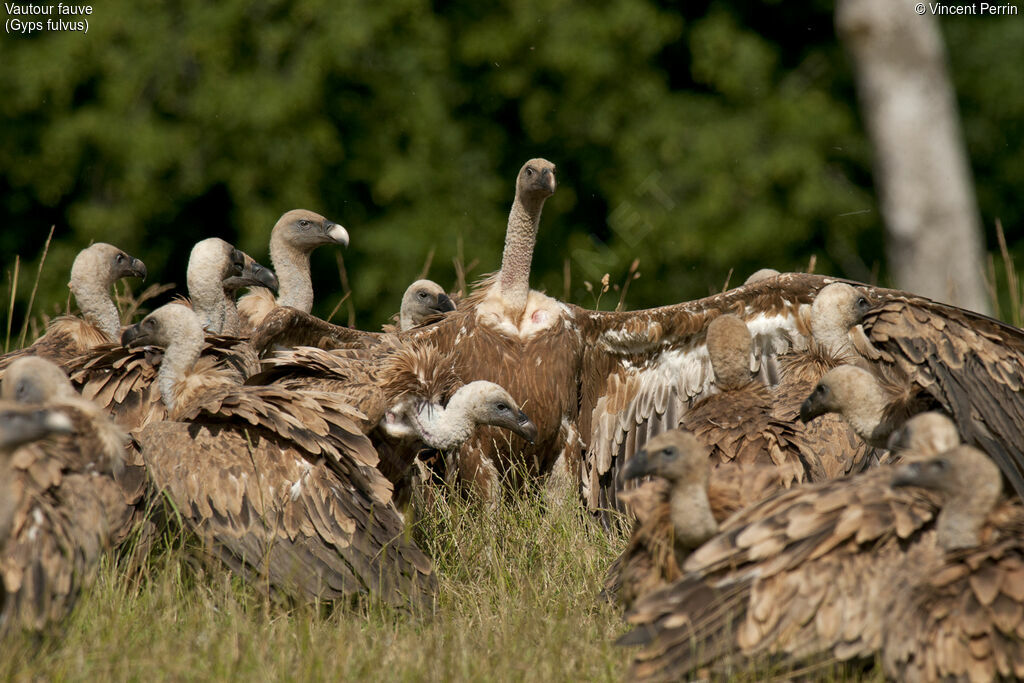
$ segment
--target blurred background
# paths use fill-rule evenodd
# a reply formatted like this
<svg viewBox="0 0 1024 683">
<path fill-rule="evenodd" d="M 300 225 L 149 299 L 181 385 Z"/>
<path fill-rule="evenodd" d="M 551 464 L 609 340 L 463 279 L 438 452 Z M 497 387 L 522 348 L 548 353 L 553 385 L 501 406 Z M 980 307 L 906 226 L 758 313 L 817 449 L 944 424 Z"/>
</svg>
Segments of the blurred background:
<svg viewBox="0 0 1024 683">
<path fill-rule="evenodd" d="M 109 241 L 147 262 L 152 281 L 184 283 L 185 261 L 195 240 L 223 236 L 266 264 L 269 230 L 284 211 L 301 206 L 347 226 L 353 243 L 346 251 L 324 247 L 313 254 L 317 314 L 326 318 L 352 289 L 333 319 L 374 329 L 397 310 L 404 287 L 423 272 L 450 289 L 457 283 L 455 259 L 467 269 L 469 281 L 498 268 L 516 172 L 526 159 L 540 155 L 558 164 L 559 189 L 545 207 L 534 263 L 533 286 L 582 305 L 614 308 L 637 259 L 625 306 L 639 309 L 704 296 L 763 267 L 821 272 L 892 285 L 872 168 L 873 155 L 859 107 L 852 60 L 837 38 L 832 3 L 822 0 L 699 2 L 524 0 L 505 2 L 394 0 L 376 3 L 252 0 L 108 0 L 94 6 L 89 32 L 3 36 L 0 63 L 0 243 L 6 303 L 19 256 L 17 292 L 8 325 L 21 325 L 50 226 L 56 226 L 31 313 L 51 315 L 66 308 L 68 270 L 76 252 L 93 241 Z M 995 223 L 1000 218 L 1011 258 L 1024 249 L 1024 153 L 1024 16 L 939 17 L 978 201 L 992 283 L 1006 288 Z M 611 290 L 598 298 L 606 272 Z"/>
</svg>

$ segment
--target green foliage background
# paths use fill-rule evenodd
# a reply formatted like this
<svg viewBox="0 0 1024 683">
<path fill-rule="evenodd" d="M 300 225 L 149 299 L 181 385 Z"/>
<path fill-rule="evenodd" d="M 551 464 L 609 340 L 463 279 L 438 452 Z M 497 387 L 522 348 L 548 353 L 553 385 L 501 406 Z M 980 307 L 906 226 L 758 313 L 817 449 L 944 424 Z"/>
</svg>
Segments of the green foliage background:
<svg viewBox="0 0 1024 683">
<path fill-rule="evenodd" d="M 516 171 L 525 159 L 542 155 L 558 164 L 560 188 L 545 209 L 535 266 L 534 285 L 564 297 L 564 262 L 571 262 L 571 300 L 593 304 L 583 280 L 621 280 L 635 257 L 643 276 L 631 284 L 629 307 L 660 305 L 703 295 L 764 266 L 800 270 L 816 254 L 818 271 L 885 281 L 881 222 L 872 190 L 870 150 L 858 114 L 850 65 L 835 37 L 831 1 L 696 2 L 525 0 L 498 2 L 395 0 L 380 3 L 271 0 L 108 0 L 94 6 L 89 32 L 0 37 L 0 210 L 3 269 L 9 271 L 17 253 L 32 267 L 52 223 L 57 234 L 40 285 L 41 311 L 64 307 L 68 269 L 77 250 L 95 239 L 111 242 L 144 259 L 155 279 L 183 284 L 186 255 L 197 239 L 220 235 L 264 261 L 269 230 L 282 212 L 302 206 L 322 213 L 348 227 L 353 243 L 344 254 L 359 325 L 377 326 L 398 307 L 401 293 L 435 251 L 429 275 L 448 287 L 454 283 L 453 256 L 475 263 L 471 278 L 497 268 Z M 1016 197 L 1024 182 L 1024 16 L 942 18 L 985 225 L 1001 217 L 1012 247 L 1021 236 L 1023 210 Z M 341 297 L 336 253 L 323 248 L 313 259 L 320 316 L 329 313 Z M 21 309 L 30 288 L 22 282 Z"/>
</svg>

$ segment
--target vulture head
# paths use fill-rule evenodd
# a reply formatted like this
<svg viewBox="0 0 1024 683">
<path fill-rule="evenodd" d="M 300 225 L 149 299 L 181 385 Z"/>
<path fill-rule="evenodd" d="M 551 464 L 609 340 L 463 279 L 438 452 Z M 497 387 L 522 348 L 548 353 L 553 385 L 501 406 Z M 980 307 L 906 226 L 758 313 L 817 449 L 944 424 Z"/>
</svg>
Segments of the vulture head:
<svg viewBox="0 0 1024 683">
<path fill-rule="evenodd" d="M 772 268 L 764 268 L 758 270 L 749 276 L 744 283 L 744 285 L 751 284 L 770 279 L 780 275 L 780 271 Z"/>
<path fill-rule="evenodd" d="M 931 456 L 948 451 L 959 445 L 961 441 L 957 428 L 951 419 L 941 413 L 934 411 L 928 411 L 917 415 L 906 421 L 902 427 L 893 431 L 888 440 L 887 446 L 890 451 L 900 451 L 919 456 Z"/>
<path fill-rule="evenodd" d="M 279 281 L 273 270 L 260 264 L 247 254 L 238 250 L 235 250 L 242 260 L 242 265 L 239 273 L 225 278 L 222 283 L 225 292 L 233 296 L 238 290 L 249 287 L 263 287 L 276 294 L 279 287 Z"/>
<path fill-rule="evenodd" d="M 176 303 L 169 303 L 155 310 L 138 323 L 125 329 L 121 336 L 121 345 L 130 348 L 150 345 L 168 347 L 177 342 L 197 339 L 200 347 L 203 340 L 203 331 L 196 315 L 189 307 Z"/>
<path fill-rule="evenodd" d="M 556 168 L 554 164 L 542 158 L 535 158 L 526 162 L 521 169 L 517 177 L 516 195 L 523 200 L 542 201 L 554 194 L 557 186 L 556 177 Z"/>
<path fill-rule="evenodd" d="M 621 476 L 626 481 L 646 476 L 653 476 L 665 479 L 674 487 L 680 483 L 694 484 L 706 488 L 710 475 L 710 464 L 708 451 L 692 433 L 681 430 L 673 430 L 660 434 L 647 442 L 644 447 L 628 460 Z"/>
<path fill-rule="evenodd" d="M 845 420 L 859 437 L 870 445 L 884 448 L 893 426 L 885 415 L 890 406 L 884 390 L 874 376 L 869 371 L 854 365 L 841 365 L 825 373 L 812 392 L 800 407 L 800 420 L 806 423 L 825 413 L 837 413 Z"/>
<path fill-rule="evenodd" d="M 407 330 L 428 320 L 433 317 L 455 310 L 455 305 L 441 286 L 430 280 L 418 280 L 408 287 L 403 297 L 400 312 L 400 330 Z"/>
<path fill-rule="evenodd" d="M 479 425 L 487 425 L 507 429 L 532 444 L 537 439 L 538 431 L 536 426 L 506 390 L 501 386 L 491 382 L 479 380 L 471 382 L 459 388 L 453 395 L 448 404 L 449 409 L 454 405 L 465 406 L 470 417 Z"/>
<path fill-rule="evenodd" d="M 906 464 L 897 469 L 892 480 L 892 487 L 916 486 L 933 491 L 939 495 L 942 508 L 937 523 L 938 541 L 946 550 L 973 547 L 980 543 L 981 528 L 1002 494 L 1002 475 L 995 463 L 984 452 L 966 445 L 960 445 L 935 457 Z"/>
<path fill-rule="evenodd" d="M 745 323 L 735 315 L 723 314 L 713 320 L 708 326 L 706 344 L 716 383 L 721 388 L 733 388 L 741 386 L 751 380 L 750 359 L 752 342 L 750 333 Z"/>
<path fill-rule="evenodd" d="M 30 356 L 21 358 L 13 362 L 6 370 L 0 385 L 0 399 L 25 404 L 38 404 L 54 399 L 76 398 L 77 394 L 74 390 L 66 374 L 54 363 L 43 358 Z"/>
<path fill-rule="evenodd" d="M 849 330 L 860 323 L 873 304 L 868 296 L 859 289 L 845 283 L 832 283 L 821 289 L 816 296 L 812 305 L 810 324 L 813 338 L 820 344 L 836 351 L 844 350 L 849 344 Z"/>
<path fill-rule="evenodd" d="M 0 408 L 0 449 L 8 452 L 24 444 L 52 434 L 70 434 L 74 428 L 69 417 L 60 411 L 7 405 Z"/>
<path fill-rule="evenodd" d="M 78 283 L 96 283 L 106 290 L 118 280 L 125 277 L 137 277 L 145 279 L 147 275 L 146 267 L 142 261 L 129 255 L 116 247 L 105 243 L 96 243 L 81 251 L 74 260 L 71 271 L 71 287 L 74 292 Z"/>
<path fill-rule="evenodd" d="M 282 215 L 272 230 L 271 239 L 272 243 L 280 240 L 299 252 L 308 253 L 321 245 L 332 244 L 339 244 L 346 247 L 349 243 L 349 236 L 345 228 L 316 213 L 306 210 L 298 209 L 289 211 Z"/>
<path fill-rule="evenodd" d="M 829 413 L 837 413 L 846 417 L 856 412 L 859 407 L 867 405 L 874 406 L 885 402 L 876 380 L 867 370 L 853 365 L 842 365 L 825 373 L 812 392 L 800 406 L 800 420 L 806 423 L 819 416 Z"/>
</svg>

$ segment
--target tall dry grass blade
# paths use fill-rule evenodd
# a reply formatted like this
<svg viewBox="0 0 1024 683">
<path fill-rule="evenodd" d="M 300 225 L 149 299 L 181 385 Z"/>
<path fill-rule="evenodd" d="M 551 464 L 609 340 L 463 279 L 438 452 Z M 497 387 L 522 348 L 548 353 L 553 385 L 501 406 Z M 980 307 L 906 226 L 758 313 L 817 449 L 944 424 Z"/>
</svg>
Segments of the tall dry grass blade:
<svg viewBox="0 0 1024 683">
<path fill-rule="evenodd" d="M 148 312 L 142 307 L 146 302 L 174 289 L 177 285 L 173 283 L 160 284 L 156 283 L 149 286 L 138 295 L 134 295 L 132 288 L 126 281 L 122 280 L 120 292 L 115 285 L 115 293 L 116 303 L 119 310 L 124 324 L 130 324 L 136 315 Z"/>
<path fill-rule="evenodd" d="M 355 313 L 354 304 L 348 296 L 352 291 L 350 287 L 346 269 L 343 257 L 340 251 L 336 251 L 336 256 L 342 290 L 344 297 L 342 301 L 347 301 L 348 321 L 348 325 L 351 329 L 355 327 Z"/>
<path fill-rule="evenodd" d="M 331 322 L 343 303 L 349 298 L 351 292 L 346 292 L 339 300 L 335 306 L 332 310 L 328 318 L 327 317 L 327 322 Z"/>
<path fill-rule="evenodd" d="M 808 274 L 812 274 L 815 272 L 816 262 L 816 254 L 811 253 L 809 260 L 806 271 Z"/>
<path fill-rule="evenodd" d="M 423 266 L 417 278 L 418 280 L 427 278 L 435 253 L 435 247 L 432 246 L 429 251 L 427 255 Z"/>
<path fill-rule="evenodd" d="M 8 275 L 10 282 L 10 291 L 9 306 L 7 320 L 5 342 L 4 347 L 6 352 L 10 351 L 9 346 L 17 287 L 19 277 L 20 257 L 16 254 L 13 276 L 8 270 Z"/>
<path fill-rule="evenodd" d="M 733 274 L 733 268 L 730 268 L 728 272 L 726 277 L 725 282 L 721 291 L 724 292 L 728 290 L 730 281 Z"/>
<path fill-rule="evenodd" d="M 983 279 L 992 309 L 998 312 L 1002 310 L 999 294 L 997 276 L 994 257 L 992 253 L 986 253 L 986 265 Z"/>
<path fill-rule="evenodd" d="M 571 264 L 569 258 L 565 256 L 563 263 L 563 295 L 562 299 L 567 302 L 570 300 L 571 286 Z"/>
<path fill-rule="evenodd" d="M 1024 312 L 1021 308 L 1021 296 L 1020 283 L 1014 265 L 1013 258 L 1009 252 L 1001 220 L 997 218 L 995 223 L 997 238 L 1006 275 L 1007 287 L 1010 296 L 1011 318 L 1014 325 L 1020 326 Z"/>
<path fill-rule="evenodd" d="M 632 281 L 641 277 L 638 271 L 639 265 L 639 259 L 635 258 L 632 262 L 629 269 L 625 280 L 621 288 L 619 300 L 615 308 L 617 312 L 622 311 L 624 308 L 626 296 L 630 285 Z"/>
<path fill-rule="evenodd" d="M 34 284 L 30 294 L 28 305 L 24 317 L 22 327 L 18 343 L 19 348 L 24 347 L 26 335 L 28 331 L 28 327 L 32 312 L 42 270 L 45 262 L 56 225 L 52 225 L 45 243 Z"/>
<path fill-rule="evenodd" d="M 460 297 L 466 296 L 466 272 L 464 265 L 463 241 L 461 236 L 457 238 L 456 249 L 456 255 L 453 259 L 453 265 L 456 275 L 456 290 Z"/>
</svg>

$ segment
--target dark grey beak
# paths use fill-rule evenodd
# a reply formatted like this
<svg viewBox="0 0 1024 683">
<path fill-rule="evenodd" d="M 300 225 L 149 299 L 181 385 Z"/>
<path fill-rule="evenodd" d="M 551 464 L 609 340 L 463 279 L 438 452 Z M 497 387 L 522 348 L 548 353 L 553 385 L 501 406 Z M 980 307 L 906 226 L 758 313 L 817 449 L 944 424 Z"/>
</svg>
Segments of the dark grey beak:
<svg viewBox="0 0 1024 683">
<path fill-rule="evenodd" d="M 800 418 L 801 422 L 806 423 L 821 415 L 826 414 L 828 411 L 818 398 L 817 394 L 813 392 L 802 404 L 800 410 Z"/>
<path fill-rule="evenodd" d="M 536 426 L 523 411 L 520 411 L 517 421 L 517 426 L 512 431 L 527 441 L 531 444 L 535 443 L 538 436 L 538 429 Z"/>
<path fill-rule="evenodd" d="M 126 348 L 130 348 L 145 345 L 145 341 L 144 336 L 141 332 L 140 324 L 136 324 L 127 328 L 122 332 L 121 339 L 121 345 Z"/>
<path fill-rule="evenodd" d="M 546 184 L 548 190 L 552 195 L 556 190 L 557 184 L 554 172 L 550 169 L 545 168 L 542 172 L 542 179 Z"/>
<path fill-rule="evenodd" d="M 251 262 L 251 265 L 244 270 L 240 276 L 225 279 L 224 284 L 224 288 L 229 291 L 233 292 L 245 287 L 263 287 L 268 289 L 275 294 L 277 294 L 279 285 L 278 279 L 274 271 L 255 262 Z"/>
<path fill-rule="evenodd" d="M 41 438 L 49 434 L 67 434 L 73 431 L 72 421 L 63 413 L 53 410 L 39 410 L 25 411 L 11 410 L 0 412 L 0 447 L 7 448 L 13 448 L 25 443 Z"/>
<path fill-rule="evenodd" d="M 645 476 L 649 474 L 649 468 L 648 453 L 646 449 L 641 449 L 632 456 L 627 462 L 620 474 L 623 483 L 627 481 Z"/>
<path fill-rule="evenodd" d="M 886 448 L 890 451 L 897 451 L 906 450 L 909 445 L 909 436 L 907 428 L 905 426 L 891 432 L 891 433 L 887 440 Z"/>
<path fill-rule="evenodd" d="M 916 486 L 920 480 L 921 463 L 916 462 L 903 465 L 897 469 L 891 482 L 891 486 L 895 488 L 906 486 Z"/>
<path fill-rule="evenodd" d="M 128 269 L 128 276 L 140 277 L 144 281 L 148 274 L 145 264 L 139 258 L 133 258 L 131 264 Z"/>
<path fill-rule="evenodd" d="M 436 306 L 432 309 L 439 313 L 443 313 L 453 311 L 455 310 L 455 306 L 451 299 L 444 293 L 438 294 Z"/>
</svg>

